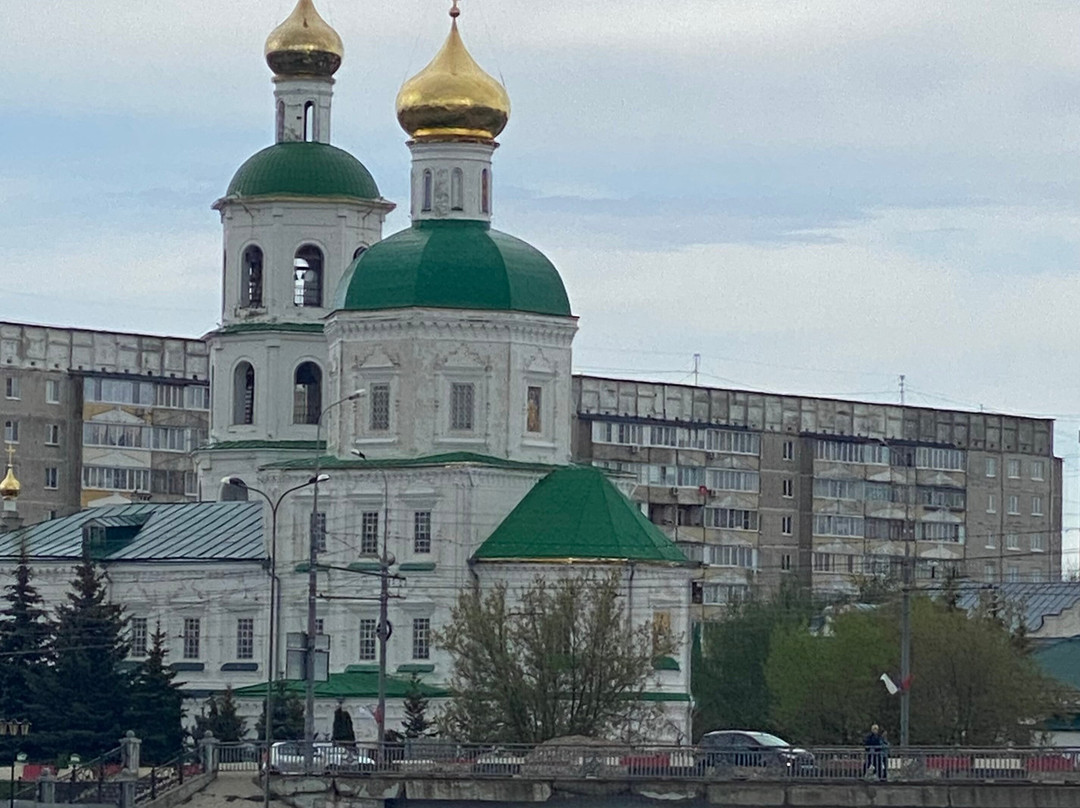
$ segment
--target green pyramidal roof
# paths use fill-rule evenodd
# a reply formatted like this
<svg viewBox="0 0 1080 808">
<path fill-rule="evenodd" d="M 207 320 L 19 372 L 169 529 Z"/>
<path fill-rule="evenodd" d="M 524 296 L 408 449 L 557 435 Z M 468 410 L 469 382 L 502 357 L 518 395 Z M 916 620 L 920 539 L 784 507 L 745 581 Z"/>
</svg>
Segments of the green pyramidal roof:
<svg viewBox="0 0 1080 808">
<path fill-rule="evenodd" d="M 687 557 L 656 526 L 649 522 L 635 505 L 618 491 L 602 472 L 592 467 L 566 467 L 552 472 L 538 482 L 476 552 L 474 557 L 479 560 L 612 559 L 675 563 L 687 563 Z"/>
<path fill-rule="evenodd" d="M 270 195 L 291 195 L 321 197 L 350 197 L 360 199 L 379 199 L 380 195 L 376 183 L 364 165 L 348 152 L 328 144 L 316 142 L 279 142 L 256 153 L 240 166 L 228 186 L 226 197 L 250 197 Z"/>
<path fill-rule="evenodd" d="M 413 223 L 411 227 L 374 244 L 349 267 L 338 288 L 335 309 L 367 311 L 414 307 L 513 311 L 571 317 L 570 304 L 562 281 L 555 267 L 540 251 L 521 240 L 491 228 L 486 222 L 470 220 L 424 220 Z"/>
</svg>

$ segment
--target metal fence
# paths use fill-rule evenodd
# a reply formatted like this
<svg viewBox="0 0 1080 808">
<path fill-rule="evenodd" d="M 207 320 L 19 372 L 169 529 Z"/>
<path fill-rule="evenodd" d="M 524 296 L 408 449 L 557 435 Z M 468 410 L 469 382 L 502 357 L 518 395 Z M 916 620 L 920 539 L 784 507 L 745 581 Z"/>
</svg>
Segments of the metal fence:
<svg viewBox="0 0 1080 808">
<path fill-rule="evenodd" d="M 204 759 L 200 749 L 185 750 L 185 751 L 166 763 L 140 770 L 140 775 L 135 788 L 135 799 L 137 803 L 153 800 L 183 785 L 185 780 L 204 773 Z"/>
<path fill-rule="evenodd" d="M 222 744 L 219 750 L 220 769 L 265 771 L 267 765 L 274 776 L 311 773 L 351 776 L 389 775 L 449 778 L 600 779 L 632 780 L 687 779 L 715 781 L 754 780 L 838 781 L 863 779 L 908 782 L 1013 780 L 1080 783 L 1080 748 L 966 748 L 916 747 L 867 750 L 861 747 L 826 747 L 750 749 L 658 745 L 594 744 L 494 745 L 424 739 L 383 745 L 316 742 L 310 751 L 302 741 L 275 742 L 268 756 L 264 743 Z"/>
<path fill-rule="evenodd" d="M 55 787 L 55 799 L 57 803 L 75 803 L 120 804 L 120 785 L 115 776 L 123 770 L 122 747 L 118 747 L 93 760 L 75 765 L 67 771 L 58 772 Z"/>
</svg>

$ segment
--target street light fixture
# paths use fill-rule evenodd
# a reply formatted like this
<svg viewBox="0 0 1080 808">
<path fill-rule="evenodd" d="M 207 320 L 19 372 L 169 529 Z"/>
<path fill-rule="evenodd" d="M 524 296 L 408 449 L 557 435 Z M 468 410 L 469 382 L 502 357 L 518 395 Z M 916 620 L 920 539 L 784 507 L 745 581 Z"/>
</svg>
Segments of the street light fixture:
<svg viewBox="0 0 1080 808">
<path fill-rule="evenodd" d="M 322 527 L 318 508 L 318 487 L 323 450 L 321 432 L 323 421 L 327 413 L 341 404 L 358 399 L 367 393 L 365 389 L 359 389 L 329 404 L 320 411 L 317 421 L 314 473 L 313 499 L 309 533 L 308 590 L 306 651 L 305 733 L 305 771 L 311 771 L 314 758 L 314 694 L 316 635 L 317 566 L 318 539 L 322 531 Z"/>
<path fill-rule="evenodd" d="M 276 563 L 277 523 L 278 509 L 285 497 L 294 492 L 330 480 L 329 475 L 315 475 L 304 483 L 285 490 L 275 499 L 263 490 L 249 485 L 239 476 L 230 476 L 222 478 L 221 485 L 230 485 L 261 496 L 271 508 L 271 536 L 269 566 L 270 582 L 268 648 L 266 707 L 265 730 L 267 749 L 267 768 L 264 786 L 263 805 L 269 807 L 269 757 L 273 736 L 273 684 L 277 669 L 276 648 L 277 624 L 278 614 L 277 603 L 279 592 Z"/>
</svg>

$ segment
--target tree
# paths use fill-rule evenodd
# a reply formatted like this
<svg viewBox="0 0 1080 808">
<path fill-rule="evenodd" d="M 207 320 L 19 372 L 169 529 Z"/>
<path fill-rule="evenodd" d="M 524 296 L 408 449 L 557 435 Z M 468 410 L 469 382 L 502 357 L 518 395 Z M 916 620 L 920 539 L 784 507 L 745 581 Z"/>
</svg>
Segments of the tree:
<svg viewBox="0 0 1080 808">
<path fill-rule="evenodd" d="M 335 710 L 332 729 L 332 741 L 349 745 L 355 744 L 355 733 L 351 716 L 340 704 Z"/>
<path fill-rule="evenodd" d="M 103 577 L 88 555 L 77 567 L 66 602 L 58 607 L 51 666 L 33 678 L 35 740 L 40 743 L 43 751 L 53 754 L 77 752 L 88 759 L 116 746 L 126 726 L 131 677 L 126 668 L 129 645 L 125 637 L 127 620 L 120 605 L 109 603 Z"/>
<path fill-rule="evenodd" d="M 48 659 L 54 627 L 43 605 L 43 600 L 32 582 L 33 575 L 25 542 L 20 549 L 20 558 L 11 583 L 6 586 L 3 599 L 8 604 L 0 614 L 3 618 L 0 622 L 0 714 L 7 719 L 26 718 L 32 678 Z"/>
<path fill-rule="evenodd" d="M 158 622 L 151 638 L 151 646 L 146 658 L 137 668 L 132 685 L 129 719 L 129 726 L 142 741 L 141 759 L 151 764 L 164 763 L 176 756 L 181 750 L 184 735 L 182 725 L 183 710 L 182 705 L 183 696 L 177 683 L 173 681 L 177 674 L 166 665 L 165 658 L 168 652 L 165 646 L 165 635 Z"/>
<path fill-rule="evenodd" d="M 414 673 L 411 678 L 403 703 L 405 718 L 402 724 L 405 737 L 411 739 L 427 737 L 434 723 L 427 719 L 426 712 L 429 701 L 423 694 L 419 677 Z"/>
<path fill-rule="evenodd" d="M 234 742 L 241 740 L 246 733 L 246 722 L 238 714 L 238 710 L 231 686 L 227 686 L 223 693 L 210 696 L 204 704 L 205 714 L 195 717 L 194 737 L 196 741 L 204 737 L 207 731 L 211 732 L 219 741 Z"/>
<path fill-rule="evenodd" d="M 304 735 L 304 705 L 296 694 L 288 689 L 284 680 L 275 680 L 273 687 L 273 740 L 289 740 L 302 739 Z M 259 738 L 265 740 L 266 714 L 266 704 L 264 699 L 262 713 L 256 724 L 256 731 Z"/>
<path fill-rule="evenodd" d="M 620 575 L 616 572 L 607 576 L 581 575 L 550 583 L 538 577 L 511 605 L 506 584 L 498 584 L 485 596 L 470 588 L 460 595 L 448 625 L 435 640 L 452 655 L 451 697 L 439 720 L 443 731 L 452 737 L 477 741 L 535 743 L 566 735 L 603 736 L 614 733 L 626 737 L 642 730 L 654 712 L 640 699 L 653 669 L 653 658 L 672 655 L 677 643 L 667 626 L 656 632 L 652 624 L 630 625 L 622 608 Z"/>
</svg>

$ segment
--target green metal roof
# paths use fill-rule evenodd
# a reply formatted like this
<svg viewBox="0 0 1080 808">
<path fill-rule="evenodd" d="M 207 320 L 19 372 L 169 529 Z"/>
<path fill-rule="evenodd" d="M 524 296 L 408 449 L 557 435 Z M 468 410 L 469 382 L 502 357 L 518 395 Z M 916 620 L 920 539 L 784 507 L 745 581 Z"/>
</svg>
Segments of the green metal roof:
<svg viewBox="0 0 1080 808">
<path fill-rule="evenodd" d="M 366 671 L 352 669 L 342 673 L 331 673 L 327 681 L 317 682 L 314 688 L 315 698 L 359 698 L 376 697 L 378 693 L 378 674 L 376 670 Z M 386 696 L 390 698 L 404 698 L 411 688 L 411 680 L 388 675 L 386 679 Z M 234 689 L 233 694 L 239 698 L 265 698 L 267 687 L 266 682 Z M 422 695 L 429 697 L 442 697 L 448 695 L 447 690 L 418 682 L 418 688 Z M 306 683 L 302 680 L 284 680 L 285 691 L 300 694 L 304 694 Z"/>
<path fill-rule="evenodd" d="M 221 451 L 232 450 L 265 449 L 313 452 L 325 446 L 325 441 L 293 440 L 272 440 L 251 439 L 247 440 L 221 441 L 201 446 L 199 451 Z"/>
<path fill-rule="evenodd" d="M 320 197 L 349 197 L 367 200 L 380 199 L 380 194 L 374 179 L 363 164 L 347 152 L 328 144 L 315 142 L 284 142 L 277 143 L 258 152 L 241 165 L 229 184 L 226 197 L 250 197 L 272 195 L 294 195 Z"/>
<path fill-rule="evenodd" d="M 229 335 L 233 334 L 270 332 L 279 333 L 322 333 L 324 329 L 323 324 L 319 322 L 245 322 L 231 324 L 215 330 L 208 335 Z"/>
<path fill-rule="evenodd" d="M 571 316 L 570 304 L 561 279 L 553 264 L 540 252 L 525 242 L 490 228 L 486 222 L 467 220 L 424 220 L 371 246 L 347 270 L 337 290 L 336 309 L 364 311 L 417 307 L 517 311 L 559 316 Z"/>
<path fill-rule="evenodd" d="M 1069 637 L 1058 641 L 1035 647 L 1032 653 L 1032 657 L 1045 674 L 1075 689 L 1080 691 L 1080 637 Z"/>
<path fill-rule="evenodd" d="M 538 482 L 474 554 L 476 560 L 630 560 L 686 564 L 689 560 L 658 528 L 647 520 L 633 503 L 620 493 L 601 471 L 591 467 L 565 467 L 552 472 Z"/>
<path fill-rule="evenodd" d="M 32 525 L 0 536 L 0 558 L 17 558 L 24 540 L 32 559 L 81 559 L 83 550 L 84 525 L 128 526 L 131 535 L 120 545 L 94 556 L 103 561 L 134 560 L 262 560 L 265 556 L 262 532 L 262 502 L 227 502 L 167 503 L 143 503 L 89 508 L 68 516 Z"/>
<path fill-rule="evenodd" d="M 453 464 L 474 464 L 509 469 L 531 470 L 531 471 L 552 469 L 551 465 L 517 461 L 469 452 L 454 452 L 410 458 L 367 459 L 326 456 L 318 458 L 319 468 L 323 470 L 338 469 L 370 469 L 427 466 L 443 466 Z M 267 464 L 264 468 L 287 469 L 310 469 L 315 467 L 317 459 L 310 457 Z"/>
</svg>

